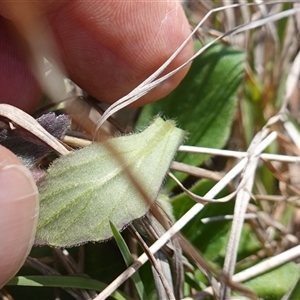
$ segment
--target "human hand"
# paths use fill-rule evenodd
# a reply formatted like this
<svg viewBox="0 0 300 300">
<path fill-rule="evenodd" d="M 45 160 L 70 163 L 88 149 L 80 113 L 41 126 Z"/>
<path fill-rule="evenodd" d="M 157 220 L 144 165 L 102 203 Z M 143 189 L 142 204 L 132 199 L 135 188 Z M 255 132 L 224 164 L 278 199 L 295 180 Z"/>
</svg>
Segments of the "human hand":
<svg viewBox="0 0 300 300">
<path fill-rule="evenodd" d="M 125 1 L 121 0 L 113 1 L 76 1 L 58 1 L 37 2 L 41 14 L 47 19 L 53 34 L 60 57 L 67 71 L 70 78 L 91 95 L 108 103 L 112 103 L 130 91 L 145 79 L 163 63 L 178 47 L 189 34 L 189 26 L 179 2 Z M 38 215 L 38 192 L 30 173 L 11 152 L 0 146 L 0 287 L 12 277 L 22 265 L 32 246 Z M 35 79 L 30 70 L 24 54 L 12 38 L 7 29 L 7 24 L 3 18 L 12 19 L 9 2 L 1 2 L 0 7 L 0 64 L 1 68 L 0 87 L 1 102 L 14 105 L 26 111 L 32 111 L 41 97 L 41 92 Z M 159 99 L 175 88 L 187 72 L 186 68 L 163 83 L 157 88 L 141 99 L 140 105 Z M 189 44 L 165 71 L 170 71 L 184 62 L 190 57 L 193 51 L 192 44 Z"/>
</svg>

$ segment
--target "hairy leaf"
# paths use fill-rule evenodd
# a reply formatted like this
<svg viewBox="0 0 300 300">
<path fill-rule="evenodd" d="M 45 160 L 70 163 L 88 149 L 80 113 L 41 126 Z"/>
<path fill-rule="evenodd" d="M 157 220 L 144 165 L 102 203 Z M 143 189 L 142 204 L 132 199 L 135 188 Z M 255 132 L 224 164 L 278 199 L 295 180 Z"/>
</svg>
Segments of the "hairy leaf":
<svg viewBox="0 0 300 300">
<path fill-rule="evenodd" d="M 141 133 L 114 138 L 73 152 L 55 161 L 39 184 L 41 199 L 40 215 L 35 243 L 40 245 L 47 244 L 60 247 L 68 247 L 92 241 L 103 241 L 112 237 L 109 221 L 113 222 L 119 231 L 123 229 L 131 222 L 141 217 L 147 213 L 149 206 L 130 178 L 128 172 L 133 175 L 136 181 L 150 200 L 155 201 L 166 173 L 178 147 L 184 137 L 184 131 L 176 128 L 173 121 L 164 121 L 158 117 L 155 122 Z"/>
</svg>

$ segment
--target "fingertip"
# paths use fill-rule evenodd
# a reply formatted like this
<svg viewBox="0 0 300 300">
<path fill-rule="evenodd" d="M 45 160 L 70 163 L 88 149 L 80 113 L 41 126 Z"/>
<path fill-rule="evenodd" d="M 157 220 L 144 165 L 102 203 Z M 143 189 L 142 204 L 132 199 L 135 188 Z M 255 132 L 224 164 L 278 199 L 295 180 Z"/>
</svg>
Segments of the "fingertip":
<svg viewBox="0 0 300 300">
<path fill-rule="evenodd" d="M 0 17 L 0 63 L 1 67 L 0 86 L 1 103 L 5 103 L 13 105 L 25 111 L 33 111 L 42 95 L 41 90 L 32 72 L 27 58 L 24 52 L 17 44 L 13 37 L 9 28 L 9 22 Z"/>
<path fill-rule="evenodd" d="M 29 253 L 34 241 L 34 237 L 37 224 L 39 203 L 38 202 L 38 191 L 35 183 L 29 170 L 23 166 L 17 158 L 10 151 L 3 147 L 0 147 L 0 157 L 1 161 L 0 170 L 0 247 L 0 287 L 4 285 L 8 280 L 14 276 L 21 267 Z"/>
<path fill-rule="evenodd" d="M 148 75 L 150 75 L 172 56 L 173 54 L 189 36 L 191 32 L 190 26 L 180 3 L 175 1 L 170 5 L 175 6 L 166 15 L 164 22 L 164 28 L 162 32 L 160 41 L 161 45 L 161 53 L 157 56 L 159 59 L 155 70 Z M 166 96 L 174 90 L 181 82 L 189 70 L 191 64 L 188 64 L 179 70 L 167 79 L 161 82 L 159 86 L 152 90 L 143 97 L 133 104 L 133 106 L 141 106 L 160 99 Z M 187 41 L 185 46 L 166 68 L 159 77 L 161 77 L 178 68 L 186 63 L 191 58 L 194 52 L 193 42 L 191 38 Z M 151 54 L 147 59 L 151 58 Z"/>
<path fill-rule="evenodd" d="M 90 94 L 103 102 L 112 103 L 130 92 L 155 71 L 174 53 L 190 33 L 190 27 L 180 3 L 176 1 L 162 1 L 154 4 L 150 1 L 123 1 L 105 2 L 97 0 L 92 3 L 78 2 L 75 6 L 70 2 L 56 12 L 52 12 L 48 17 L 53 30 L 62 59 L 71 78 L 80 86 Z M 171 92 L 180 82 L 188 71 L 188 65 L 137 102 L 141 105 L 161 98 Z M 194 52 L 191 40 L 165 71 L 165 74 L 178 67 L 189 59 Z"/>
</svg>

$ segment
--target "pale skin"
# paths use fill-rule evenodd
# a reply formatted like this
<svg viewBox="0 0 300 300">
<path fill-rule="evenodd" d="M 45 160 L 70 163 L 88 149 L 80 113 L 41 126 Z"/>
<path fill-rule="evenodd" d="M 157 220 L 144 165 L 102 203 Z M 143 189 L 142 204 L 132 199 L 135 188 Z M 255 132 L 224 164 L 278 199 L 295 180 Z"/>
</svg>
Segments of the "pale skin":
<svg viewBox="0 0 300 300">
<path fill-rule="evenodd" d="M 190 33 L 189 25 L 179 2 L 162 0 L 153 2 L 149 0 L 137 1 L 126 1 L 122 0 L 108 1 L 73 1 L 48 1 L 40 6 L 40 12 L 50 25 L 59 55 L 71 79 L 93 96 L 108 103 L 112 103 L 135 87 L 161 65 L 176 49 Z M 33 244 L 38 214 L 38 191 L 29 171 L 25 168 L 14 154 L 1 146 L 0 151 L 0 287 L 16 274 L 26 258 Z M 11 35 L 6 20 L 14 20 L 7 1 L 0 4 L 0 64 L 1 68 L 0 87 L 1 103 L 9 103 L 29 112 L 33 111 L 41 96 L 41 91 L 34 77 L 30 72 L 27 59 L 19 45 Z M 149 102 L 158 100 L 173 90 L 187 73 L 187 67 L 146 96 L 137 105 L 143 105 Z M 184 62 L 192 55 L 193 49 L 191 42 L 174 61 L 167 70 L 168 72 Z"/>
</svg>

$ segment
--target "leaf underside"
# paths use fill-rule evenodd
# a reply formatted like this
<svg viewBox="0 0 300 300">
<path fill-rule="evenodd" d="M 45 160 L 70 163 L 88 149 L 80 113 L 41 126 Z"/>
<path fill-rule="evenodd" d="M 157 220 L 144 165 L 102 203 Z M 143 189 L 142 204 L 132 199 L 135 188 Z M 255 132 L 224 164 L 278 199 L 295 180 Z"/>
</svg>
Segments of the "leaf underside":
<svg viewBox="0 0 300 300">
<path fill-rule="evenodd" d="M 175 127 L 174 121 L 167 121 L 157 118 L 150 126 L 141 133 L 114 138 L 101 143 L 97 143 L 71 153 L 56 160 L 39 183 L 40 199 L 40 214 L 36 237 L 36 245 L 50 245 L 58 247 L 69 247 L 82 244 L 91 241 L 103 241 L 112 237 L 109 221 L 113 222 L 119 231 L 123 229 L 134 220 L 140 218 L 146 214 L 149 206 L 138 191 L 136 187 L 128 176 L 128 169 L 135 177 L 136 181 L 144 190 L 151 202 L 155 201 L 166 173 L 178 147 L 184 139 L 185 132 Z M 122 165 L 116 155 L 125 163 Z M 110 152 L 111 146 L 114 153 Z"/>
</svg>

